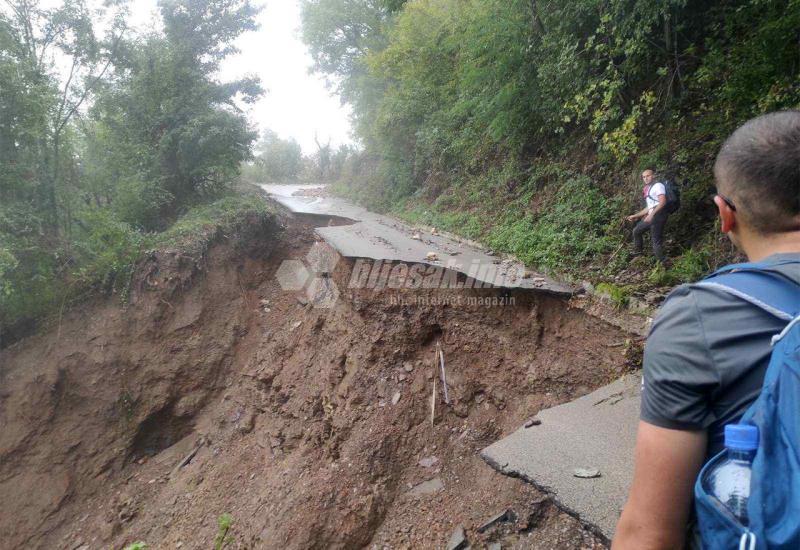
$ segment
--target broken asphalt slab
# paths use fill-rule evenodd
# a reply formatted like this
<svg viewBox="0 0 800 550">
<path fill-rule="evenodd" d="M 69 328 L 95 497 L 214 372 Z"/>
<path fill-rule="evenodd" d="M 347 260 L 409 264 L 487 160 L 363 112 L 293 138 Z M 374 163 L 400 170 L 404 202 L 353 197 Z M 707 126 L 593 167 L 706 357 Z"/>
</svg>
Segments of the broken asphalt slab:
<svg viewBox="0 0 800 550">
<path fill-rule="evenodd" d="M 432 265 L 456 271 L 483 283 L 500 288 L 522 288 L 563 296 L 571 296 L 574 290 L 567 285 L 557 282 L 542 275 L 528 273 L 519 261 L 502 260 L 470 244 L 436 233 L 416 230 L 398 220 L 369 211 L 338 198 L 294 196 L 294 192 L 316 186 L 262 185 L 263 189 L 275 200 L 294 214 L 333 216 L 353 220 L 352 224 L 317 228 L 316 233 L 344 257 Z"/>
<path fill-rule="evenodd" d="M 583 521 L 597 528 L 611 540 L 632 479 L 636 430 L 639 419 L 641 376 L 637 374 L 626 376 L 574 401 L 541 411 L 537 416 L 541 424 L 522 428 L 481 451 L 482 458 L 500 472 L 516 477 L 520 477 L 553 494 L 556 502 L 563 508 L 575 514 Z M 581 469 L 599 470 L 599 477 L 585 478 L 575 477 L 575 471 Z"/>
</svg>

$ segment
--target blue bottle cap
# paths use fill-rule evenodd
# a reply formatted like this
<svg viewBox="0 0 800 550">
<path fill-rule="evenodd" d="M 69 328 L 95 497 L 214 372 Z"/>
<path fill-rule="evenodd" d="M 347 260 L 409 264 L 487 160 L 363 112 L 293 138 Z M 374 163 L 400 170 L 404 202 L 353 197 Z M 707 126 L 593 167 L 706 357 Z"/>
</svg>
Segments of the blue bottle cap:
<svg viewBox="0 0 800 550">
<path fill-rule="evenodd" d="M 758 427 L 750 424 L 727 424 L 724 429 L 724 444 L 727 449 L 739 451 L 753 451 L 758 448 L 759 434 Z"/>
</svg>

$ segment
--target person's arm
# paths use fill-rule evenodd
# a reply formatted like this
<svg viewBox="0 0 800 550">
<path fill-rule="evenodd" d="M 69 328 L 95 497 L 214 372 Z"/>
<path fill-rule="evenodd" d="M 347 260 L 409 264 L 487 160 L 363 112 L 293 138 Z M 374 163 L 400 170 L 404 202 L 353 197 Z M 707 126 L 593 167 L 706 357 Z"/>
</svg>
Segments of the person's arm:
<svg viewBox="0 0 800 550">
<path fill-rule="evenodd" d="M 706 431 L 687 431 L 662 428 L 640 420 L 637 435 L 634 475 L 628 499 L 617 526 L 611 550 L 654 550 L 683 548 L 687 522 L 693 500 L 693 485 L 705 457 L 707 442 Z"/>
<path fill-rule="evenodd" d="M 640 219 L 646 216 L 648 212 L 648 208 L 646 206 L 644 209 L 632 215 L 625 217 L 629 221 L 633 221 L 639 219 Z"/>
</svg>

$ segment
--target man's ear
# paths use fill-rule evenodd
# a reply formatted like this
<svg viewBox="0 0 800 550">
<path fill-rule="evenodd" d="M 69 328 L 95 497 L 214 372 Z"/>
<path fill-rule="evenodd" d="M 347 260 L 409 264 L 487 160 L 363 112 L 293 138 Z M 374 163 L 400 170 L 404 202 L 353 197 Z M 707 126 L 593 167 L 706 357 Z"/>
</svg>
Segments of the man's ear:
<svg viewBox="0 0 800 550">
<path fill-rule="evenodd" d="M 724 200 L 720 196 L 715 196 L 714 201 L 718 209 L 721 222 L 721 231 L 724 233 L 729 233 L 736 225 L 736 214 Z"/>
</svg>

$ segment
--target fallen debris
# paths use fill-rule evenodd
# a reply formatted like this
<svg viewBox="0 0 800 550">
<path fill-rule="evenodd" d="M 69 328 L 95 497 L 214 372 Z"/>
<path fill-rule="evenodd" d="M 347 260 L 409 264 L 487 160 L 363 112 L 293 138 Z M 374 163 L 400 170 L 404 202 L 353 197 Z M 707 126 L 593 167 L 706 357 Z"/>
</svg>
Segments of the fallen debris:
<svg viewBox="0 0 800 550">
<path fill-rule="evenodd" d="M 452 534 L 446 548 L 448 550 L 459 550 L 465 548 L 467 544 L 465 533 L 463 526 L 458 525 Z"/>
<path fill-rule="evenodd" d="M 397 405 L 401 397 L 401 393 L 399 391 L 394 393 L 391 401 L 392 405 Z"/>
<path fill-rule="evenodd" d="M 597 469 L 592 469 L 578 468 L 573 471 L 573 476 L 580 478 L 597 478 L 601 477 L 601 472 Z"/>
<path fill-rule="evenodd" d="M 418 464 L 421 466 L 425 468 L 429 468 L 436 464 L 438 462 L 438 458 L 434 456 L 429 456 L 431 457 L 426 457 L 419 460 Z"/>
<path fill-rule="evenodd" d="M 428 252 L 425 259 L 429 261 L 438 261 L 438 255 L 434 252 Z"/>
<path fill-rule="evenodd" d="M 184 457 L 175 467 L 172 472 L 172 474 L 176 473 L 179 470 L 185 467 L 191 462 L 198 452 L 203 445 L 204 442 L 201 440 L 199 444 Z"/>
<path fill-rule="evenodd" d="M 430 480 L 420 483 L 412 488 L 409 493 L 411 496 L 420 496 L 432 494 L 440 491 L 444 489 L 444 485 L 442 481 L 439 477 L 437 477 Z"/>
<path fill-rule="evenodd" d="M 477 528 L 477 533 L 483 533 L 489 529 L 493 526 L 499 523 L 508 522 L 514 521 L 516 518 L 514 513 L 511 509 L 506 509 L 492 517 Z"/>
<path fill-rule="evenodd" d="M 529 428 L 533 426 L 541 425 L 541 420 L 537 417 L 533 417 L 531 418 L 525 422 L 524 427 L 525 428 Z"/>
</svg>

